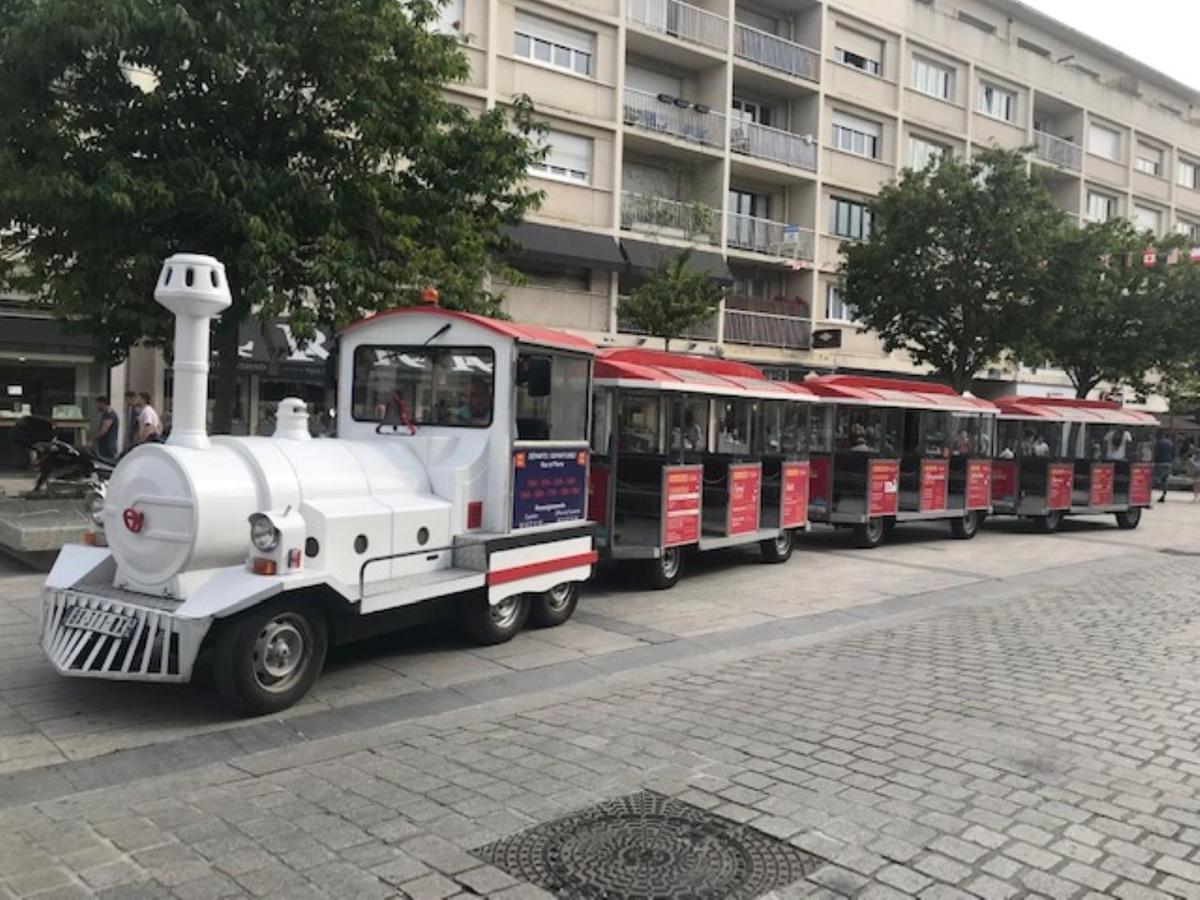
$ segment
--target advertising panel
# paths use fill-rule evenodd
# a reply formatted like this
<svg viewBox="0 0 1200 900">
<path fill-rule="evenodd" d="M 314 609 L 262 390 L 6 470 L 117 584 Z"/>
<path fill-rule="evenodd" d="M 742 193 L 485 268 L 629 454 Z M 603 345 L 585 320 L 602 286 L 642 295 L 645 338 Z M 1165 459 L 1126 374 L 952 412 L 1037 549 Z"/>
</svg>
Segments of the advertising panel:
<svg viewBox="0 0 1200 900">
<path fill-rule="evenodd" d="M 966 498 L 965 507 L 969 510 L 986 510 L 990 507 L 992 467 L 990 460 L 968 460 L 966 474 Z"/>
<path fill-rule="evenodd" d="M 949 474 L 949 461 L 940 459 L 921 459 L 919 512 L 944 511 L 947 506 L 948 478 Z"/>
<path fill-rule="evenodd" d="M 1133 463 L 1130 468 L 1130 506 L 1149 506 L 1152 502 L 1152 468 L 1150 463 Z"/>
<path fill-rule="evenodd" d="M 665 548 L 696 543 L 700 539 L 701 527 L 701 511 L 703 467 L 698 465 L 667 466 L 662 469 L 662 525 L 661 546 Z"/>
<path fill-rule="evenodd" d="M 512 528 L 521 529 L 584 519 L 588 485 L 588 450 L 578 448 L 540 448 L 515 450 L 513 454 L 513 505 Z"/>
<path fill-rule="evenodd" d="M 810 466 L 807 461 L 783 462 L 781 470 L 781 486 L 780 525 L 782 529 L 802 527 L 806 524 L 808 517 Z"/>
<path fill-rule="evenodd" d="M 1048 465 L 1047 472 L 1047 510 L 1065 510 L 1070 509 L 1071 505 L 1073 485 L 1073 465 L 1069 463 L 1053 463 Z"/>
<path fill-rule="evenodd" d="M 1090 505 L 1094 507 L 1104 507 L 1112 505 L 1113 501 L 1114 477 L 1114 465 L 1110 463 L 1098 463 L 1091 466 L 1091 474 Z"/>
<path fill-rule="evenodd" d="M 900 465 L 898 460 L 873 459 L 869 461 L 868 476 L 868 508 L 870 517 L 895 515 L 898 509 L 898 488 Z"/>
<path fill-rule="evenodd" d="M 1015 460 L 996 460 L 992 464 L 991 496 L 994 503 L 1013 506 L 1017 503 L 1018 464 Z"/>
<path fill-rule="evenodd" d="M 728 474 L 729 494 L 728 505 L 727 536 L 757 532 L 760 526 L 761 463 L 752 464 L 730 464 Z"/>
</svg>

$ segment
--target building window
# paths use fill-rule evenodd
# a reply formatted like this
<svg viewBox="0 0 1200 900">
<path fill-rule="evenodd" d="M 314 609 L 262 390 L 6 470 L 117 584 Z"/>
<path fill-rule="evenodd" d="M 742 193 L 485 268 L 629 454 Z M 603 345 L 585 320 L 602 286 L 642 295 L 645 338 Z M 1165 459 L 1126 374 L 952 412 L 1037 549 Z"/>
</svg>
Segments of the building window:
<svg viewBox="0 0 1200 900">
<path fill-rule="evenodd" d="M 1093 191 L 1088 191 L 1088 219 L 1094 222 L 1105 222 L 1117 216 L 1118 212 L 1117 208 L 1118 202 L 1116 197 Z"/>
<path fill-rule="evenodd" d="M 1161 231 L 1162 215 L 1161 211 L 1140 205 L 1135 205 L 1133 211 L 1133 223 L 1138 227 L 1142 229 L 1150 231 L 1157 236 Z"/>
<path fill-rule="evenodd" d="M 872 214 L 866 203 L 831 196 L 830 232 L 834 235 L 841 238 L 853 240 L 867 240 L 870 236 Z"/>
<path fill-rule="evenodd" d="M 970 15 L 970 14 L 960 10 L 957 15 L 959 20 L 973 27 L 990 34 L 996 33 L 996 26 L 989 21 Z"/>
<path fill-rule="evenodd" d="M 833 147 L 842 151 L 874 159 L 879 159 L 879 146 L 882 127 L 877 123 L 838 112 L 834 112 L 832 121 L 833 133 Z"/>
<path fill-rule="evenodd" d="M 1015 92 L 986 82 L 980 82 L 979 99 L 979 111 L 988 116 L 1010 122 L 1015 122 L 1016 118 L 1017 96 Z"/>
<path fill-rule="evenodd" d="M 732 111 L 731 115 L 734 120 L 741 120 L 767 126 L 774 126 L 775 118 L 773 107 L 758 102 L 735 97 L 732 101 Z"/>
<path fill-rule="evenodd" d="M 1099 157 L 1115 161 L 1120 159 L 1121 136 L 1118 131 L 1093 122 L 1089 124 L 1088 137 L 1088 152 Z"/>
<path fill-rule="evenodd" d="M 835 50 L 835 61 L 861 70 L 877 77 L 880 73 L 880 61 L 865 56 L 838 46 Z"/>
<path fill-rule="evenodd" d="M 950 148 L 945 145 L 923 138 L 914 135 L 910 137 L 910 167 L 915 170 L 921 170 L 931 165 L 935 165 L 937 161 L 946 156 L 950 156 Z"/>
<path fill-rule="evenodd" d="M 918 92 L 944 100 L 953 100 L 953 81 L 954 73 L 952 69 L 918 56 L 913 57 L 912 87 Z"/>
<path fill-rule="evenodd" d="M 591 290 L 591 271 L 585 267 L 551 265 L 535 262 L 518 261 L 512 267 L 523 275 L 528 287 L 586 292 Z"/>
<path fill-rule="evenodd" d="M 1182 221 L 1176 223 L 1176 233 L 1181 235 L 1193 242 L 1200 242 L 1200 223 Z"/>
<path fill-rule="evenodd" d="M 1135 169 L 1153 176 L 1160 176 L 1162 172 L 1163 160 L 1163 151 L 1159 148 L 1138 142 L 1137 151 L 1134 163 Z"/>
<path fill-rule="evenodd" d="M 548 135 L 549 151 L 544 161 L 530 166 L 530 171 L 541 176 L 584 184 L 590 184 L 590 170 L 592 151 L 592 139 L 559 131 L 551 130 Z"/>
<path fill-rule="evenodd" d="M 434 32 L 458 37 L 463 36 L 463 16 L 464 0 L 448 0 L 440 8 L 436 19 L 430 26 Z"/>
<path fill-rule="evenodd" d="M 589 76 L 593 74 L 594 35 L 584 31 L 519 11 L 517 11 L 514 33 L 514 55 L 558 68 Z"/>
<path fill-rule="evenodd" d="M 857 321 L 857 312 L 854 307 L 845 302 L 839 288 L 836 284 L 828 284 L 826 291 L 826 318 L 830 320 Z"/>
<path fill-rule="evenodd" d="M 879 39 L 855 30 L 847 28 L 839 24 L 836 28 L 834 39 L 834 61 L 856 68 L 873 76 L 882 75 L 883 42 Z"/>
<path fill-rule="evenodd" d="M 1192 189 L 1200 189 L 1200 164 L 1181 159 L 1177 163 L 1177 180 L 1180 185 Z"/>
</svg>

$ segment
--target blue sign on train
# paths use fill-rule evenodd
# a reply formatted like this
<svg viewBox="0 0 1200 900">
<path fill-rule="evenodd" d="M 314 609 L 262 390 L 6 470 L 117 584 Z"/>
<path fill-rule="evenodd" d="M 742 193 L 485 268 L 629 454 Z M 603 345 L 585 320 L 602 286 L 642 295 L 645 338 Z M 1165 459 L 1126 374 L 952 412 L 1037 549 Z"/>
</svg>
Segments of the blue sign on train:
<svg viewBox="0 0 1200 900">
<path fill-rule="evenodd" d="M 579 448 L 547 449 L 514 450 L 513 511 L 512 528 L 519 529 L 584 519 L 587 490 L 587 474 L 588 450 Z"/>
</svg>

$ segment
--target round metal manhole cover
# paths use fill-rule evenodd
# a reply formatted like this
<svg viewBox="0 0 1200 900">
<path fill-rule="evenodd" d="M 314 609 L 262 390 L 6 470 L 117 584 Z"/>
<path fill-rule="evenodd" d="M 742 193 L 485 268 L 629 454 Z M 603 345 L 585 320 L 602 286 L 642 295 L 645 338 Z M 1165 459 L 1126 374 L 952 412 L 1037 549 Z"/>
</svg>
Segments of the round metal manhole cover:
<svg viewBox="0 0 1200 900">
<path fill-rule="evenodd" d="M 535 884 L 563 898 L 618 900 L 638 898 L 705 900 L 731 900 L 754 897 L 802 879 L 825 862 L 761 832 L 704 811 L 689 804 L 647 791 L 599 804 L 477 849 L 474 854 L 512 875 Z"/>
</svg>

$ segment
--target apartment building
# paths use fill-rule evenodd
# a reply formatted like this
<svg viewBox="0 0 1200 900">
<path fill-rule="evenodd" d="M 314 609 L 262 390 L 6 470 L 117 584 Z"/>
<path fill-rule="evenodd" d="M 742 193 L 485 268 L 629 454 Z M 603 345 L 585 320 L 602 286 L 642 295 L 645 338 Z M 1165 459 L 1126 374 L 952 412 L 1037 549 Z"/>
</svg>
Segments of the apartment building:
<svg viewBox="0 0 1200 900">
<path fill-rule="evenodd" d="M 1200 238 L 1200 93 L 1013 0 L 450 0 L 441 26 L 459 35 L 472 66 L 468 82 L 452 87 L 456 101 L 479 110 L 527 93 L 549 125 L 550 156 L 531 176 L 547 197 L 542 209 L 518 234 L 526 249 L 516 263 L 527 283 L 504 288 L 513 317 L 572 329 L 604 344 L 643 342 L 621 318 L 621 299 L 665 257 L 690 246 L 694 265 L 731 285 L 715 321 L 689 334 L 688 349 L 752 361 L 785 378 L 812 369 L 916 372 L 905 353 L 885 353 L 838 294 L 836 274 L 841 245 L 869 235 L 868 201 L 882 183 L 941 154 L 970 155 L 976 148 L 1034 146 L 1032 161 L 1063 208 L 1083 220 L 1123 215 L 1159 233 L 1178 228 Z M 987 372 L 1004 392 L 1061 393 L 1067 383 L 1058 372 Z M 812 349 L 812 330 L 841 330 L 840 348 Z"/>
</svg>

